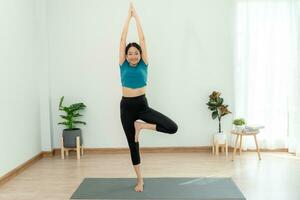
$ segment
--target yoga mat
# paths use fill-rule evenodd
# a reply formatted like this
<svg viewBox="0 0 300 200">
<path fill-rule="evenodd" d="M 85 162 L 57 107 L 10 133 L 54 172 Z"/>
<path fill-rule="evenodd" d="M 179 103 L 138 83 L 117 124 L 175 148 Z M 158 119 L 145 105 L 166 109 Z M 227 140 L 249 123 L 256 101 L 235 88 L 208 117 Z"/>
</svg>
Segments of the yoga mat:
<svg viewBox="0 0 300 200">
<path fill-rule="evenodd" d="M 205 200 L 244 200 L 246 199 L 231 178 L 206 178 L 197 177 L 193 178 L 171 177 L 165 178 L 144 178 L 144 192 L 135 192 L 134 189 L 136 182 L 136 178 L 85 178 L 77 189 L 72 195 L 71 199 L 123 199 L 121 200 L 128 199 L 166 199 L 186 200 L 190 199 Z"/>
</svg>

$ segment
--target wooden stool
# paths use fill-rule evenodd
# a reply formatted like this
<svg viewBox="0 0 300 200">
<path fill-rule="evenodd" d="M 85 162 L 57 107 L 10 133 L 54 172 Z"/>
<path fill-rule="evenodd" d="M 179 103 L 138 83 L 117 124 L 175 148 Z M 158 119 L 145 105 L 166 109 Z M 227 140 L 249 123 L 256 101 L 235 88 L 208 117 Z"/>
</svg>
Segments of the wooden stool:
<svg viewBox="0 0 300 200">
<path fill-rule="evenodd" d="M 215 153 L 218 157 L 219 153 L 219 147 L 221 147 L 221 152 L 224 152 L 225 149 L 226 153 L 226 156 L 228 156 L 228 149 L 227 138 L 225 141 L 225 144 L 218 144 L 217 140 L 216 143 L 214 140 L 213 142 L 212 151 L 214 155 Z"/>
<path fill-rule="evenodd" d="M 68 148 L 64 147 L 63 137 L 61 137 L 61 158 L 64 159 L 64 152 L 66 152 L 66 156 L 69 156 L 69 150 L 75 150 L 77 154 L 77 160 L 80 160 L 80 151 L 82 156 L 83 154 L 83 145 L 80 146 L 80 138 L 78 135 L 76 138 L 76 147 L 72 148 Z"/>
<path fill-rule="evenodd" d="M 257 130 L 258 131 L 253 131 L 249 132 L 232 130 L 231 133 L 234 135 L 236 135 L 235 147 L 234 148 L 232 158 L 232 162 L 234 159 L 234 157 L 236 152 L 237 144 L 240 137 L 239 153 L 241 156 L 242 146 L 242 140 L 243 136 L 253 136 L 255 141 L 256 147 L 256 151 L 258 155 L 259 160 L 261 160 L 261 157 L 258 145 L 256 135 L 260 132 Z"/>
</svg>

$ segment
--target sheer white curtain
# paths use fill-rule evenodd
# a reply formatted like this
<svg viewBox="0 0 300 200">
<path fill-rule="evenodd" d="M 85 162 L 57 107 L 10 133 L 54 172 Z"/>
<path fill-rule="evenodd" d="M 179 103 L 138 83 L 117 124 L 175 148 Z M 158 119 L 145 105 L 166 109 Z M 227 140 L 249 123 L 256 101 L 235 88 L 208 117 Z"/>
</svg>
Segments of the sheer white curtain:
<svg viewBox="0 0 300 200">
<path fill-rule="evenodd" d="M 299 52 L 298 48 L 299 42 L 297 24 L 297 0 L 236 0 L 236 11 L 235 52 L 235 118 L 240 117 L 245 118 L 248 124 L 260 124 L 266 126 L 259 135 L 258 140 L 260 147 L 269 149 L 289 147 L 294 153 L 299 139 L 299 120 L 297 114 L 299 115 L 299 97 L 298 93 L 299 89 L 299 61 L 298 62 Z M 245 138 L 243 145 L 244 149 L 251 148 L 255 148 L 255 144 L 252 138 Z"/>
<path fill-rule="evenodd" d="M 289 80 L 289 94 L 288 103 L 289 117 L 288 146 L 289 152 L 295 153 L 298 156 L 300 156 L 300 1 L 298 0 L 293 2 L 293 8 L 295 8 L 293 14 L 294 18 L 293 24 L 293 28 L 295 29 L 293 33 L 296 34 L 297 40 L 294 44 L 294 48 L 298 50 L 297 51 L 295 56 L 294 63 L 291 68 Z"/>
</svg>

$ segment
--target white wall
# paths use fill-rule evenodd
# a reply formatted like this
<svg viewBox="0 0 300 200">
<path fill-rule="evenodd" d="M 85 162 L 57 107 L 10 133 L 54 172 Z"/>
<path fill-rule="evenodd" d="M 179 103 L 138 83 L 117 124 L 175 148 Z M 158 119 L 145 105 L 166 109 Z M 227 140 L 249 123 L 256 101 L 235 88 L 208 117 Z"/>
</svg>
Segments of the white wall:
<svg viewBox="0 0 300 200">
<path fill-rule="evenodd" d="M 141 19 L 148 46 L 149 62 L 149 71 L 147 95 L 150 106 L 173 119 L 179 126 L 178 133 L 172 136 L 161 133 L 155 134 L 150 131 L 144 131 L 141 136 L 141 147 L 172 146 L 207 146 L 211 144 L 211 137 L 218 129 L 217 121 L 210 118 L 211 113 L 205 104 L 208 100 L 208 95 L 214 90 L 219 90 L 233 112 L 233 0 L 190 0 L 186 1 L 178 0 L 144 0 L 134 2 Z M 87 126 L 82 126 L 86 147 L 127 147 L 127 143 L 120 121 L 119 105 L 121 96 L 121 91 L 118 62 L 118 48 L 121 31 L 127 15 L 129 1 L 119 0 L 52 0 L 47 2 L 48 35 L 49 39 L 48 62 L 50 77 L 50 98 L 53 130 L 52 135 L 53 147 L 60 147 L 59 140 L 63 127 L 56 124 L 60 121 L 58 107 L 60 97 L 65 95 L 65 104 L 82 102 L 88 106 L 84 113 L 82 120 L 87 122 Z M 133 22 L 129 34 L 129 41 L 137 41 L 135 25 Z M 223 121 L 223 127 L 225 131 L 230 129 L 232 116 L 226 116 Z"/>
<path fill-rule="evenodd" d="M 39 59 L 37 58 L 39 50 L 36 9 L 35 0 L 29 0 L 25 1 L 21 0 L 4 0 L 0 2 L 0 21 L 1 27 L 0 36 L 1 40 L 0 51 L 0 86 L 1 96 L 0 100 L 1 110 L 0 120 L 1 124 L 0 138 L 0 176 L 1 176 L 41 152 L 39 94 L 38 82 L 39 72 Z"/>
</svg>

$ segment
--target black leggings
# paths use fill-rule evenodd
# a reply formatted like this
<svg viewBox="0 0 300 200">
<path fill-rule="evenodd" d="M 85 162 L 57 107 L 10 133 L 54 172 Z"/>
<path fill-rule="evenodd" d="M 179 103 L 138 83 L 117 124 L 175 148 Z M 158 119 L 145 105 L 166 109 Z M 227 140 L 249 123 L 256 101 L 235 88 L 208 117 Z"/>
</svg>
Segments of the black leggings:
<svg viewBox="0 0 300 200">
<path fill-rule="evenodd" d="M 120 115 L 123 128 L 126 136 L 130 151 L 132 163 L 134 165 L 140 164 L 139 142 L 135 142 L 135 131 L 134 122 L 139 119 L 147 123 L 156 124 L 156 130 L 164 133 L 173 134 L 177 132 L 178 127 L 176 123 L 166 116 L 155 110 L 149 107 L 145 94 L 139 96 L 133 97 L 122 97 L 120 104 Z"/>
</svg>

